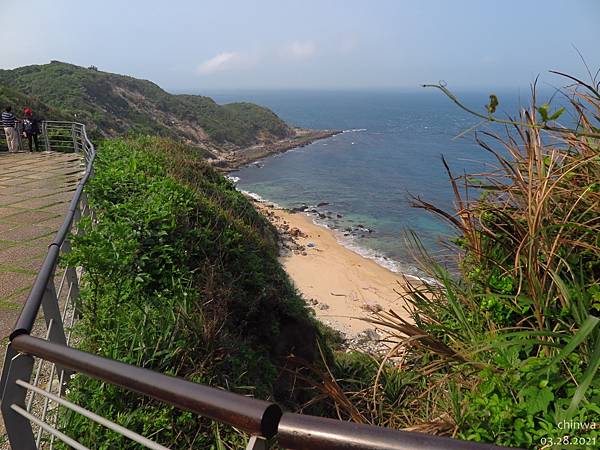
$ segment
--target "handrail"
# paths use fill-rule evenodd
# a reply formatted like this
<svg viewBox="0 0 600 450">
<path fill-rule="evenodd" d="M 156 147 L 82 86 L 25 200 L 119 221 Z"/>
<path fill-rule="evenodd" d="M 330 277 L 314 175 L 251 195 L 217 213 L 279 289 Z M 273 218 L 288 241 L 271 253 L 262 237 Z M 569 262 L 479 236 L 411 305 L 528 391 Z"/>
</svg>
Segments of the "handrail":
<svg viewBox="0 0 600 450">
<path fill-rule="evenodd" d="M 60 251 L 59 246 L 51 244 L 32 288 L 26 300 L 11 334 L 8 339 L 11 341 L 18 335 L 31 333 L 34 324 L 40 308 L 48 284 L 52 279 L 58 259 Z"/>
<path fill-rule="evenodd" d="M 331 450 L 424 450 L 493 450 L 506 449 L 494 445 L 471 442 L 421 433 L 404 431 L 325 418 L 291 413 L 284 413 L 279 423 L 277 434 L 278 443 L 285 448 L 297 450 L 308 450 L 317 448 Z"/>
<path fill-rule="evenodd" d="M 58 148 L 65 149 L 64 143 L 72 144 L 72 150 L 83 152 L 85 159 L 85 172 L 78 184 L 62 225 L 50 245 L 46 256 L 12 332 L 0 383 L 1 407 L 10 443 L 16 449 L 38 449 L 43 429 L 54 438 L 83 447 L 44 420 L 49 398 L 59 398 L 68 382 L 71 371 L 86 375 L 232 426 L 253 436 L 246 449 L 267 448 L 264 439 L 276 437 L 279 444 L 289 449 L 300 450 L 308 449 L 341 450 L 361 449 L 372 450 L 489 450 L 503 448 L 492 445 L 468 442 L 447 438 L 284 412 L 277 404 L 236 394 L 85 352 L 69 346 L 69 337 L 65 337 L 63 323 L 70 300 L 74 300 L 79 290 L 77 273 L 74 267 L 67 267 L 57 295 L 54 284 L 54 276 L 60 254 L 70 250 L 68 236 L 85 208 L 79 206 L 85 202 L 84 187 L 93 173 L 93 165 L 96 154 L 95 148 L 88 138 L 83 123 L 48 121 L 42 125 L 47 150 L 59 143 Z M 41 394 L 36 385 L 44 361 L 53 363 L 42 415 L 41 420 L 30 413 L 32 396 L 26 406 L 25 398 L 28 392 Z M 45 340 L 30 335 L 40 310 L 43 305 L 48 330 Z M 62 316 L 59 311 L 58 300 L 66 278 L 69 278 L 67 299 Z M 58 397 L 50 393 L 55 366 L 59 380 Z M 88 417 L 94 417 L 116 429 L 124 428 L 85 410 Z M 34 357 L 40 358 L 34 384 L 29 384 L 33 371 Z M 37 441 L 33 439 L 32 422 L 39 427 Z M 54 131 L 61 139 L 51 142 L 48 130 Z M 61 403 L 77 407 L 81 412 L 84 408 L 62 400 Z M 73 311 L 71 317 L 73 321 L 77 312 Z M 161 445 L 153 443 L 156 449 Z"/>
<path fill-rule="evenodd" d="M 100 380 L 129 389 L 175 406 L 241 429 L 249 433 L 271 438 L 275 435 L 282 412 L 279 406 L 273 403 L 251 398 L 195 383 L 180 378 L 168 376 L 151 370 L 131 365 L 46 341 L 29 335 L 19 335 L 11 342 L 17 350 L 39 357 Z"/>
</svg>

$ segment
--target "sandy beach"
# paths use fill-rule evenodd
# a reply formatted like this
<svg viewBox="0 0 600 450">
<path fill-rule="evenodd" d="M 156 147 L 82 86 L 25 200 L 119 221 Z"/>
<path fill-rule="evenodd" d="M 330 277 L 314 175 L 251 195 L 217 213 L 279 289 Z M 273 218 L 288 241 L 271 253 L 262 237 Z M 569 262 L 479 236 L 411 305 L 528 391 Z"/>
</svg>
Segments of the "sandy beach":
<svg viewBox="0 0 600 450">
<path fill-rule="evenodd" d="M 404 281 L 402 275 L 389 270 L 343 246 L 338 242 L 335 232 L 314 223 L 312 217 L 302 212 L 296 213 L 268 206 L 263 203 L 256 203 L 259 208 L 288 240 L 280 259 L 284 267 L 308 303 L 313 307 L 318 318 L 325 323 L 342 332 L 351 340 L 360 334 L 374 329 L 374 325 L 359 319 L 379 310 L 387 310 L 392 309 L 401 316 L 408 318 L 400 293 L 404 292 Z"/>
</svg>

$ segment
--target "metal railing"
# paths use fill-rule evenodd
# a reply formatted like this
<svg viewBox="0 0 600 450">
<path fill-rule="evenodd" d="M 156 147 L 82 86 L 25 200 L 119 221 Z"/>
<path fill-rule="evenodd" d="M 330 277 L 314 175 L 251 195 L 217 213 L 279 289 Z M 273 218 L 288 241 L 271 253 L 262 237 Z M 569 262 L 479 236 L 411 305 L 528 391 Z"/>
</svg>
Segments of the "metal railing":
<svg viewBox="0 0 600 450">
<path fill-rule="evenodd" d="M 81 152 L 86 148 L 84 144 L 86 137 L 83 133 L 81 125 L 73 122 L 57 121 L 43 121 L 40 126 L 39 143 L 39 150 L 66 152 Z M 17 121 L 16 125 L 17 135 L 17 147 L 18 151 L 29 151 L 27 139 L 22 136 L 22 121 Z M 4 128 L 0 126 L 0 152 L 8 152 L 8 148 Z"/>
<path fill-rule="evenodd" d="M 87 448 L 63 433 L 58 424 L 58 414 L 61 407 L 82 415 L 90 420 L 148 448 L 161 450 L 165 447 L 65 399 L 64 393 L 72 376 L 89 376 L 234 427 L 251 436 L 246 449 L 267 449 L 267 440 L 275 436 L 280 447 L 298 450 L 308 449 L 437 450 L 470 449 L 477 450 L 499 448 L 495 446 L 468 442 L 418 433 L 401 431 L 285 412 L 275 403 L 255 399 L 194 383 L 78 350 L 70 346 L 73 324 L 79 315 L 77 301 L 82 268 L 58 268 L 59 257 L 71 251 L 69 236 L 76 232 L 79 218 L 90 213 L 83 188 L 93 173 L 95 148 L 87 137 L 84 125 L 70 122 L 44 122 L 42 133 L 46 150 L 75 151 L 83 155 L 86 170 L 76 189 L 63 224 L 50 245 L 45 259 L 10 337 L 0 384 L 1 408 L 11 448 L 21 450 L 52 448 L 56 439 L 78 450 Z M 41 338 L 32 335 L 41 307 L 47 331 Z"/>
</svg>

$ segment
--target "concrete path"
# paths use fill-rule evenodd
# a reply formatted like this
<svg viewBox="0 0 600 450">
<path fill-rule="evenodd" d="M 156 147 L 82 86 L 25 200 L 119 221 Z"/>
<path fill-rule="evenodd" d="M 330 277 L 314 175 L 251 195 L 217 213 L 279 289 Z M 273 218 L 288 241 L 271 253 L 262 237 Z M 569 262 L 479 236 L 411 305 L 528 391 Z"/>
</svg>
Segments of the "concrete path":
<svg viewBox="0 0 600 450">
<path fill-rule="evenodd" d="M 40 267 L 47 252 L 47 247 L 62 224 L 76 185 L 83 171 L 80 155 L 50 152 L 19 154 L 0 153 L 0 339 L 2 339 L 2 356 L 7 339 L 23 304 L 33 284 L 37 272 Z"/>
<path fill-rule="evenodd" d="M 77 184 L 84 170 L 80 156 L 76 154 L 57 153 L 53 152 L 8 154 L 3 151 L 0 155 L 0 356 L 0 370 L 2 369 L 8 338 L 23 304 L 27 297 L 46 254 L 48 246 L 61 225 Z M 3 422 L 0 416 L 0 450 L 9 449 Z M 44 327 L 36 323 L 36 328 L 40 327 L 41 332 L 45 331 Z"/>
</svg>

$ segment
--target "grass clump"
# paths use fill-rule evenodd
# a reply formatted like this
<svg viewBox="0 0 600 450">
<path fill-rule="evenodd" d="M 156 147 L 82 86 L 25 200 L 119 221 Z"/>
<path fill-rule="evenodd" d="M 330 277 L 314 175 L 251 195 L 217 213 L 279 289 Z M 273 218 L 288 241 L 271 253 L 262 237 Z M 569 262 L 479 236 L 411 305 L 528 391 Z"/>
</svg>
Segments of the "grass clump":
<svg viewBox="0 0 600 450">
<path fill-rule="evenodd" d="M 84 233 L 73 237 L 73 249 L 68 262 L 85 267 L 81 300 L 82 318 L 75 327 L 81 349 L 110 358 L 198 382 L 265 399 L 276 398 L 293 405 L 295 396 L 289 392 L 290 379 L 281 373 L 279 362 L 291 352 L 311 361 L 314 357 L 314 344 L 319 332 L 277 260 L 277 245 L 275 230 L 230 183 L 199 160 L 194 149 L 165 139 L 142 137 L 133 139 L 105 141 L 99 148 L 94 175 L 87 188 L 90 204 L 96 214 L 94 223 L 88 218 L 83 221 Z M 172 448 L 209 448 L 217 442 L 238 448 L 245 439 L 227 427 L 218 428 L 209 421 L 87 377 L 80 376 L 71 381 L 69 398 L 121 424 Z M 69 435 L 94 448 L 128 448 L 122 438 L 74 414 L 65 414 L 62 425 Z"/>
<path fill-rule="evenodd" d="M 453 432 L 460 438 L 529 448 L 542 447 L 569 435 L 571 443 L 583 447 L 596 445 L 600 439 L 600 379 L 597 375 L 600 362 L 600 157 L 600 96 L 596 88 L 577 80 L 565 94 L 577 127 L 569 129 L 558 122 L 564 108 L 551 113 L 549 104 L 539 104 L 534 85 L 531 108 L 522 111 L 516 120 L 511 120 L 504 136 L 487 131 L 478 143 L 495 157 L 497 169 L 489 173 L 455 177 L 449 172 L 456 198 L 456 211 L 448 213 L 417 199 L 414 204 L 438 214 L 450 221 L 459 231 L 458 247 L 462 256 L 459 277 L 452 276 L 422 252 L 426 268 L 440 282 L 438 286 L 413 286 L 409 297 L 416 326 L 411 329 L 390 314 L 380 314 L 379 323 L 390 325 L 397 340 L 412 338 L 412 342 L 403 346 L 411 357 L 431 361 L 421 372 L 441 389 L 435 400 L 445 412 L 452 411 Z M 583 424 L 575 430 L 565 424 Z"/>
</svg>

